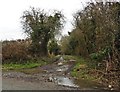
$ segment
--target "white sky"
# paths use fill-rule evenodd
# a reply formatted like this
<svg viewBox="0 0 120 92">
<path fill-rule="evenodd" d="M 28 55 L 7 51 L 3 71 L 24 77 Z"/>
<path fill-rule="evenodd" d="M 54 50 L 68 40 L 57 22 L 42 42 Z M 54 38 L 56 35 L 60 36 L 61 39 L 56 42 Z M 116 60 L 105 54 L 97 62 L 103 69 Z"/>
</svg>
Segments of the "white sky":
<svg viewBox="0 0 120 92">
<path fill-rule="evenodd" d="M 49 10 L 59 10 L 63 12 L 66 18 L 66 22 L 67 21 L 64 29 L 62 30 L 64 31 L 63 34 L 67 34 L 67 32 L 71 30 L 72 26 L 71 23 L 73 18 L 72 15 L 78 10 L 82 9 L 83 7 L 83 5 L 87 4 L 85 3 L 91 0 L 83 0 L 85 1 L 81 0 L 0 0 L 0 40 L 4 40 L 8 39 L 6 40 L 16 39 L 25 38 L 24 31 L 22 28 L 22 26 L 20 22 L 21 21 L 20 17 L 22 16 L 23 12 L 23 11 L 28 10 L 30 6 L 42 9 Z"/>
</svg>

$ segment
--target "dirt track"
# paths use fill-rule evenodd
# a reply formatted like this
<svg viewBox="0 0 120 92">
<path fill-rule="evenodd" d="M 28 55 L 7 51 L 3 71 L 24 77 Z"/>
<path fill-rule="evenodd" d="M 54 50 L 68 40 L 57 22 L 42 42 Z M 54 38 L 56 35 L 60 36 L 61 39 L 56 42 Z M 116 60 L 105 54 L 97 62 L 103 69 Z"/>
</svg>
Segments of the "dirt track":
<svg viewBox="0 0 120 92">
<path fill-rule="evenodd" d="M 2 90 L 70 90 L 74 88 L 65 87 L 56 85 L 55 83 L 51 82 L 42 82 L 44 81 L 40 82 L 42 81 L 38 82 L 33 82 L 21 80 L 19 80 L 15 78 L 3 78 L 3 83 Z"/>
<path fill-rule="evenodd" d="M 73 63 L 67 63 L 59 65 L 60 64 L 59 62 L 55 62 L 55 63 L 32 69 L 26 69 L 20 70 L 23 72 L 17 71 L 12 71 L 14 70 L 8 71 L 4 71 L 2 74 L 2 79 L 3 77 L 2 82 L 3 80 L 2 85 L 2 89 L 5 90 L 80 90 L 78 89 L 83 90 L 95 90 L 97 89 L 87 87 L 83 88 L 85 87 L 82 88 L 74 83 L 74 78 L 71 77 L 69 73 L 70 69 L 71 67 L 72 69 Z M 96 85 L 93 85 L 93 87 L 96 87 Z M 84 81 L 83 83 L 85 84 Z M 99 89 L 98 86 L 97 88 Z"/>
<path fill-rule="evenodd" d="M 8 71 L 4 71 L 2 74 L 2 89 L 5 90 L 74 90 L 79 88 L 73 87 L 71 87 L 62 85 L 58 85 L 58 84 L 53 78 L 53 77 L 58 76 L 67 76 L 65 75 L 64 74 L 66 70 L 64 71 L 57 71 L 57 70 L 59 66 L 56 64 L 58 63 L 53 63 L 55 64 L 52 64 L 41 67 L 34 68 L 34 72 L 33 69 L 27 69 L 23 70 L 24 73 L 20 72 L 16 71 L 18 72 L 12 70 Z M 28 71 L 31 73 L 27 74 L 26 73 L 28 73 Z M 49 79 L 52 78 L 52 81 Z M 62 69 L 63 67 L 60 66 Z"/>
</svg>

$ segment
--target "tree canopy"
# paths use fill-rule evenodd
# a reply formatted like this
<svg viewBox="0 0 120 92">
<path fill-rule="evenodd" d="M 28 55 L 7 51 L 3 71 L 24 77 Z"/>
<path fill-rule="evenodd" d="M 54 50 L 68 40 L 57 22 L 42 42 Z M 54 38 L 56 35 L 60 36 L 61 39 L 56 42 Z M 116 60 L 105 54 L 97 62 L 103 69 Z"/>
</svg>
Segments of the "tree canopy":
<svg viewBox="0 0 120 92">
<path fill-rule="evenodd" d="M 40 55 L 47 55 L 47 45 L 49 41 L 51 38 L 55 38 L 56 35 L 60 34 L 61 29 L 63 26 L 64 21 L 64 17 L 61 12 L 57 11 L 55 11 L 52 13 L 51 14 L 47 13 L 43 10 L 41 10 L 38 8 L 35 9 L 33 6 L 32 8 L 29 9 L 31 10 L 28 10 L 24 11 L 22 18 L 22 22 L 23 28 L 24 29 L 26 34 L 28 34 L 32 41 L 31 48 L 32 52 L 37 54 Z"/>
</svg>

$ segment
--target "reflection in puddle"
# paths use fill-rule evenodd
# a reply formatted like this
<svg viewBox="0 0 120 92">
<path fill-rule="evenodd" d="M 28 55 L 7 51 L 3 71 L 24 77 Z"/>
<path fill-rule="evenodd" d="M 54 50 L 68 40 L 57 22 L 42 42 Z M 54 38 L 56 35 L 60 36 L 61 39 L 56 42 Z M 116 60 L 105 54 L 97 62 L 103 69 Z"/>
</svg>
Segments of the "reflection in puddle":
<svg viewBox="0 0 120 92">
<path fill-rule="evenodd" d="M 60 72 L 65 71 L 67 71 L 69 67 L 69 65 L 64 65 L 62 66 L 57 68 L 56 71 Z"/>
<path fill-rule="evenodd" d="M 60 78 L 60 76 L 55 78 L 57 78 L 57 82 L 59 86 L 60 85 L 72 87 L 79 87 L 73 83 L 73 80 L 71 80 L 67 77 L 65 77 L 61 76 Z"/>
</svg>

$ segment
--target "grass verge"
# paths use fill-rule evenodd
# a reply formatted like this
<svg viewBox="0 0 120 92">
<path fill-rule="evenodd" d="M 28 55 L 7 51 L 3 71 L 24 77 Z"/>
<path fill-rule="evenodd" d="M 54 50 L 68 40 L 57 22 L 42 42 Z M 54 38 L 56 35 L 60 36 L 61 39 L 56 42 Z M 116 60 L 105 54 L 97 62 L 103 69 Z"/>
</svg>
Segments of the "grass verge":
<svg viewBox="0 0 120 92">
<path fill-rule="evenodd" d="M 2 70 L 11 70 L 22 69 L 26 69 L 33 68 L 47 64 L 47 62 L 39 60 L 40 61 L 29 61 L 26 63 L 21 64 L 19 63 L 15 63 L 3 64 L 2 66 Z"/>
<path fill-rule="evenodd" d="M 71 74 L 72 76 L 77 78 L 78 79 L 92 80 L 96 80 L 98 79 L 94 76 L 91 76 L 91 72 L 95 64 L 92 64 L 91 66 L 91 62 L 89 60 L 85 60 L 84 58 L 76 56 L 65 55 L 62 57 L 66 60 L 72 60 L 70 59 L 76 60 L 75 65 L 71 72 Z"/>
<path fill-rule="evenodd" d="M 3 64 L 2 67 L 3 70 L 10 70 L 19 69 L 32 68 L 42 65 L 38 63 L 32 63 L 20 64 L 15 64 L 9 63 L 11 64 Z"/>
</svg>

